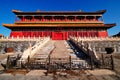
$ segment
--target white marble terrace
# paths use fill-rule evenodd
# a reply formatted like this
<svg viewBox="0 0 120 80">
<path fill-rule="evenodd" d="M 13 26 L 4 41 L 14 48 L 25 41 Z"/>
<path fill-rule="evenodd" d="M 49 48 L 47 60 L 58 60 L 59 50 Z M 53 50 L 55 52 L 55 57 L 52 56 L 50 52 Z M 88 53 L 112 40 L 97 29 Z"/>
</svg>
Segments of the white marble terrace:
<svg viewBox="0 0 120 80">
<path fill-rule="evenodd" d="M 78 41 L 120 41 L 120 37 L 70 37 L 73 38 Z"/>
</svg>

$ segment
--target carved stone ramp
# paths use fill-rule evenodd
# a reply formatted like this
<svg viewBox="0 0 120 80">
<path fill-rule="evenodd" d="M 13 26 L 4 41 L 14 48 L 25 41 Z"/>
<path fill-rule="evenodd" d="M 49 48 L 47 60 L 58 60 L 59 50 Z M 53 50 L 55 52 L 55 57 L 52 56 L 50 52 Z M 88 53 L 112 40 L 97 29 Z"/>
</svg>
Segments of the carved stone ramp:
<svg viewBox="0 0 120 80">
<path fill-rule="evenodd" d="M 47 41 L 49 42 L 47 43 L 40 49 L 39 49 L 37 53 L 33 55 L 35 56 L 31 57 L 37 61 L 37 62 L 41 60 L 41 59 L 44 60 L 42 59 L 46 60 L 50 54 L 53 49 L 55 48 L 54 43 L 54 41 L 50 40 L 51 41 Z"/>
<path fill-rule="evenodd" d="M 20 61 L 25 62 L 27 61 L 29 55 L 30 58 L 34 56 L 33 55 L 37 53 L 39 49 L 40 49 L 51 39 L 49 38 L 45 38 L 43 39 L 41 41 L 41 39 L 32 47 L 30 47 L 24 51 L 22 56 L 20 60 Z"/>
</svg>

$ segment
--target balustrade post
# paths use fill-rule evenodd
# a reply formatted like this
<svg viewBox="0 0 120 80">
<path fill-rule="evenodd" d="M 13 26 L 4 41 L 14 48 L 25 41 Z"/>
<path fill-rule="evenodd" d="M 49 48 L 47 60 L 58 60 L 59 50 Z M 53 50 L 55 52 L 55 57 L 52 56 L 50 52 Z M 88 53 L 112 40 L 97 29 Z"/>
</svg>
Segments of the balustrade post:
<svg viewBox="0 0 120 80">
<path fill-rule="evenodd" d="M 111 69 L 114 70 L 114 62 L 113 55 L 110 56 L 111 60 Z"/>
<path fill-rule="evenodd" d="M 40 35 L 39 38 L 40 40 Z"/>
<path fill-rule="evenodd" d="M 48 59 L 48 66 L 47 71 L 50 71 L 50 67 L 51 59 L 49 54 Z"/>
<path fill-rule="evenodd" d="M 30 61 L 30 56 L 28 56 L 28 64 Z"/>
<path fill-rule="evenodd" d="M 94 69 L 93 64 L 93 60 L 91 55 L 90 57 L 91 69 L 92 71 Z"/>
<path fill-rule="evenodd" d="M 72 65 L 71 57 L 70 55 L 69 58 L 70 70 L 72 70 L 72 66 L 71 63 Z"/>
<path fill-rule="evenodd" d="M 23 38 L 24 40 L 24 35 Z"/>
<path fill-rule="evenodd" d="M 87 52 L 89 56 L 91 56 L 89 51 L 91 48 L 90 49 L 90 45 L 91 44 L 87 43 Z"/>
<path fill-rule="evenodd" d="M 7 61 L 6 65 L 5 70 L 9 68 L 10 66 L 10 61 L 9 63 L 10 57 L 8 54 Z"/>
<path fill-rule="evenodd" d="M 102 67 L 103 69 L 105 64 L 104 60 L 104 56 L 102 52 L 101 56 L 102 60 Z"/>
<path fill-rule="evenodd" d="M 81 49 L 83 49 L 84 45 L 83 41 L 81 41 Z"/>
<path fill-rule="evenodd" d="M 8 36 L 7 35 L 6 40 L 8 40 Z"/>
<path fill-rule="evenodd" d="M 4 39 L 3 35 L 1 38 L 2 39 Z"/>
</svg>

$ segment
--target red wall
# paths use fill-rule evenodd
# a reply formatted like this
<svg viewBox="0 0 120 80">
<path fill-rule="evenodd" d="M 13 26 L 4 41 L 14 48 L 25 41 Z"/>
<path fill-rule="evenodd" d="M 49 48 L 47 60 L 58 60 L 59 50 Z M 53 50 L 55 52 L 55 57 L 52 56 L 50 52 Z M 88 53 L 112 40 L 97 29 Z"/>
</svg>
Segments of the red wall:
<svg viewBox="0 0 120 80">
<path fill-rule="evenodd" d="M 54 40 L 67 40 L 69 36 L 82 37 L 108 37 L 108 35 L 107 31 L 98 31 L 100 32 L 94 31 L 76 31 L 78 32 L 74 31 L 62 32 L 63 31 L 59 32 L 56 32 L 52 31 L 54 32 L 46 31 L 41 31 L 43 32 L 35 31 L 17 31 L 19 32 L 15 31 L 12 31 L 10 35 L 11 38 L 12 36 L 15 37 L 19 36 L 20 37 L 24 37 L 22 36 L 27 37 L 45 37 L 49 36 L 50 37 Z"/>
<path fill-rule="evenodd" d="M 11 36 L 15 37 L 19 36 L 17 37 L 23 37 L 23 32 L 11 32 L 10 37 L 13 37 Z"/>
<path fill-rule="evenodd" d="M 55 40 L 67 40 L 68 38 L 68 36 L 67 32 L 52 32 L 52 39 Z"/>
<path fill-rule="evenodd" d="M 108 32 L 106 31 L 99 31 L 98 33 L 98 37 L 108 37 Z"/>
</svg>

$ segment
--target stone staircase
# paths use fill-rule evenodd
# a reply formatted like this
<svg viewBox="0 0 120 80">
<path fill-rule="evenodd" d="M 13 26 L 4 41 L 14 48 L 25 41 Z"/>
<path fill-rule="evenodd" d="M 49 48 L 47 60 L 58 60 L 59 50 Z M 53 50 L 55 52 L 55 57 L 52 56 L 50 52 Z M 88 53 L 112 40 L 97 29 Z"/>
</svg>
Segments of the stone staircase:
<svg viewBox="0 0 120 80">
<path fill-rule="evenodd" d="M 23 63 L 27 62 L 28 57 L 32 58 L 38 51 L 39 53 L 39 50 L 51 39 L 49 38 L 43 38 L 45 39 L 41 39 L 37 42 L 36 43 L 34 46 L 31 46 L 23 52 L 23 56 L 22 54 L 20 61 L 25 62 Z"/>
</svg>

